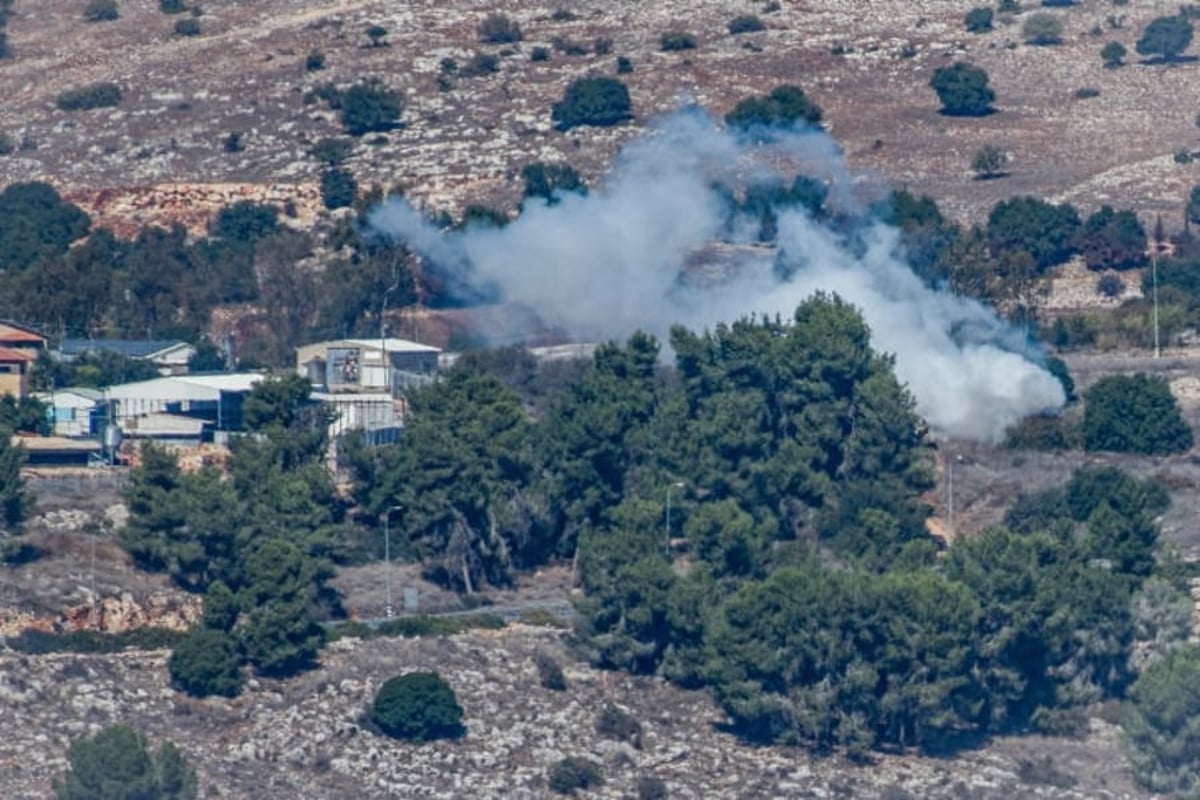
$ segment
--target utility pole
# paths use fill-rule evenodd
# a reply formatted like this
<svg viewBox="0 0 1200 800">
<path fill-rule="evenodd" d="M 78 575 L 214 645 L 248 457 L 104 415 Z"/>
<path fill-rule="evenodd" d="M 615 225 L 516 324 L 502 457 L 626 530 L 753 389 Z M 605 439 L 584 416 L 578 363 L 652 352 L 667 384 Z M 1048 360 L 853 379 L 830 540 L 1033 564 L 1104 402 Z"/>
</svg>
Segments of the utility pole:
<svg viewBox="0 0 1200 800">
<path fill-rule="evenodd" d="M 393 617 L 392 589 L 391 582 L 390 555 L 390 520 L 392 512 L 403 509 L 403 506 L 397 505 L 393 505 L 386 509 L 384 516 L 385 528 L 385 616 L 389 618 Z"/>
</svg>

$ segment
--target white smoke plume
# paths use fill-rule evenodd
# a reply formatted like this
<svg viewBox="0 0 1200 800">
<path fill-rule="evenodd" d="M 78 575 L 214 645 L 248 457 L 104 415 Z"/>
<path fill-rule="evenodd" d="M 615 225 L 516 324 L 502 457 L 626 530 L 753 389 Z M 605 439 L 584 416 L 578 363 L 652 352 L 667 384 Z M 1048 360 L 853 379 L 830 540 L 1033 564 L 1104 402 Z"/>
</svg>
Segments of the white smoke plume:
<svg viewBox="0 0 1200 800">
<path fill-rule="evenodd" d="M 949 435 L 995 441 L 1020 417 L 1057 408 L 1065 401 L 1060 383 L 1040 365 L 1022 335 L 981 303 L 929 288 L 911 271 L 898 251 L 898 231 L 878 222 L 856 230 L 853 248 L 844 235 L 814 221 L 800 210 L 779 213 L 777 242 L 786 270 L 773 268 L 774 257 L 750 257 L 716 286 L 680 278 L 686 260 L 700 248 L 728 235 L 726 204 L 713 185 L 741 186 L 766 179 L 789 180 L 798 172 L 827 182 L 832 206 L 854 211 L 854 182 L 834 141 L 818 131 L 777 136 L 770 144 L 750 143 L 724 130 L 705 114 L 692 108 L 669 116 L 622 150 L 603 188 L 584 196 L 565 193 L 553 207 L 531 202 L 516 221 L 501 229 L 477 229 L 443 234 L 403 200 L 391 200 L 373 213 L 371 224 L 447 267 L 462 271 L 474 285 L 494 288 L 502 301 L 531 308 L 543 322 L 583 341 L 623 337 L 639 328 L 662 336 L 676 322 L 698 331 L 754 313 L 789 317 L 799 303 L 819 290 L 834 292 L 863 311 L 877 349 L 894 354 L 897 374 L 913 393 L 919 411 L 934 429 Z"/>
</svg>

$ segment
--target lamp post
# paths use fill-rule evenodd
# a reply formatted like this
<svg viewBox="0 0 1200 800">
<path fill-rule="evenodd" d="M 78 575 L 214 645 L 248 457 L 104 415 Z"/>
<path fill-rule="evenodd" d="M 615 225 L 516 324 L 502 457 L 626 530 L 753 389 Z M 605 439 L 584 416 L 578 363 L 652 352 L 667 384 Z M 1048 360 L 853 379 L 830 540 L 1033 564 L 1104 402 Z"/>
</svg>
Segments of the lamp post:
<svg viewBox="0 0 1200 800">
<path fill-rule="evenodd" d="M 393 613 L 390 561 L 390 519 L 393 512 L 404 509 L 402 505 L 394 505 L 387 508 L 384 513 L 385 531 L 385 616 L 390 619 L 393 615 Z"/>
<path fill-rule="evenodd" d="M 665 539 L 664 541 L 665 553 L 668 558 L 670 557 L 671 519 L 671 498 L 673 489 L 681 489 L 686 485 L 682 482 L 674 482 L 668 485 L 666 495 Z"/>
</svg>

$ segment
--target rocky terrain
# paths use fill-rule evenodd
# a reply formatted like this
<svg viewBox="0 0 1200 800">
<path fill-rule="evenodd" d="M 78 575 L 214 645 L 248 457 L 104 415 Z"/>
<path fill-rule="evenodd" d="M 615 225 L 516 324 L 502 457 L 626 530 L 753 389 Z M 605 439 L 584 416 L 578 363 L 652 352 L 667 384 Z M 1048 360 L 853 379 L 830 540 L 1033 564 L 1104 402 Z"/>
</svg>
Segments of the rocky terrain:
<svg viewBox="0 0 1200 800">
<path fill-rule="evenodd" d="M 145 730 L 154 743 L 169 737 L 189 753 L 201 776 L 203 798 L 537 798 L 554 796 L 545 785 L 548 766 L 566 756 L 584 756 L 602 764 L 606 785 L 587 797 L 633 798 L 638 777 L 652 774 L 666 782 L 671 798 L 861 798 L 865 800 L 1056 798 L 1107 799 L 1148 797 L 1131 786 L 1111 723 L 1095 719 L 1087 736 L 1081 740 L 1002 739 L 952 759 L 883 755 L 870 764 L 852 764 L 838 757 L 816 758 L 795 749 L 745 746 L 720 729 L 723 717 L 706 694 L 678 690 L 659 681 L 591 670 L 572 662 L 560 631 L 518 625 L 502 631 L 469 633 L 443 639 L 340 641 L 323 651 L 321 669 L 285 683 L 259 681 L 236 700 L 192 700 L 169 689 L 164 653 L 150 652 L 111 657 L 0 655 L 0 701 L 7 720 L 20 720 L 21 734 L 0 737 L 0 795 L 17 800 L 46 797 L 52 777 L 64 768 L 67 741 L 114 722 L 129 722 Z M 454 688 L 465 713 L 467 733 L 463 740 L 414 746 L 378 737 L 360 719 L 381 683 L 399 672 L 437 668 Z M 607 701 L 632 714 L 643 726 L 640 746 L 597 736 L 594 721 Z M 569 690 L 560 693 L 541 688 L 532 657 L 542 651 L 563 663 Z"/>
<path fill-rule="evenodd" d="M 1071 8 L 1048 10 L 1064 22 L 1063 44 L 1047 47 L 1023 43 L 1020 16 L 999 15 L 995 32 L 966 34 L 961 18 L 972 4 L 956 0 L 747 3 L 742 0 L 666 0 L 662 2 L 551 0 L 502 7 L 525 33 L 514 45 L 483 45 L 476 28 L 496 4 L 469 0 L 396 4 L 372 0 L 206 0 L 202 5 L 201 36 L 178 37 L 155 0 L 121 0 L 118 21 L 88 24 L 77 0 L 18 1 L 7 31 L 12 56 L 0 62 L 8 92 L 0 116 L 0 131 L 22 146 L 0 161 L 0 181 L 47 179 L 97 211 L 102 224 L 195 219 L 198 211 L 244 195 L 294 203 L 299 213 L 315 213 L 318 164 L 307 152 L 317 139 L 341 132 L 334 112 L 308 94 L 325 81 L 344 86 L 362 77 L 379 77 L 405 94 L 404 128 L 359 141 L 349 162 L 361 185 L 399 186 L 430 208 L 458 208 L 470 201 L 512 208 L 520 190 L 519 169 L 533 160 L 567 160 L 595 180 L 618 146 L 658 115 L 691 100 L 721 115 L 742 98 L 787 82 L 802 85 L 824 109 L 826 127 L 842 145 L 854 171 L 937 197 L 955 215 L 978 216 L 997 200 L 1019 193 L 1047 195 L 1088 209 L 1105 202 L 1166 216 L 1171 231 L 1198 167 L 1174 163 L 1173 153 L 1197 146 L 1192 97 L 1180 97 L 1200 68 L 1195 61 L 1166 66 L 1139 63 L 1132 46 L 1148 20 L 1178 10 L 1175 0 L 1153 0 L 1117 7 L 1107 0 L 1084 0 Z M 614 74 L 616 56 L 630 57 L 635 70 L 624 77 L 634 100 L 636 123 L 611 129 L 553 130 L 549 112 L 570 79 L 591 73 Z M 989 71 L 999 111 L 985 118 L 944 118 L 927 81 L 936 67 L 967 58 Z M 117 82 L 125 94 L 118 108 L 66 113 L 53 105 L 59 92 L 102 81 Z M 1007 178 L 973 181 L 969 159 L 982 144 L 995 144 L 1011 154 Z M 466 64 L 477 51 L 500 55 L 498 72 L 480 77 L 456 77 L 439 89 L 443 58 Z M 658 36 L 669 30 L 686 30 L 698 39 L 696 49 L 662 53 Z M 1129 65 L 1112 71 L 1101 66 L 1100 47 L 1115 40 L 1130 48 Z M 726 29 L 733 16 L 759 14 L 766 30 L 734 36 Z M 364 31 L 373 24 L 387 28 L 384 46 L 372 46 Z M 314 50 L 325 55 L 326 69 L 307 73 L 304 60 Z M 242 149 L 229 153 L 223 144 L 230 133 L 240 133 Z M 531 61 L 533 47 L 550 48 L 549 60 Z M 1098 96 L 1077 99 L 1081 88 L 1098 89 Z"/>
</svg>

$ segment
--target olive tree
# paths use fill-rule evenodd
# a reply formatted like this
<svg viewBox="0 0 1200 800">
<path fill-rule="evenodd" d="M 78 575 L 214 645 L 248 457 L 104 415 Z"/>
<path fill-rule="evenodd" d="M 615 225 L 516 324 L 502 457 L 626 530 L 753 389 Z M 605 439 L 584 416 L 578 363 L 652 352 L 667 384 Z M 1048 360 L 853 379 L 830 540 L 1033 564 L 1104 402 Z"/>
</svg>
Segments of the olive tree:
<svg viewBox="0 0 1200 800">
<path fill-rule="evenodd" d="M 971 163 L 971 168 L 975 173 L 977 178 L 984 180 L 1000 177 L 1004 174 L 1003 169 L 1008 160 L 1008 154 L 994 145 L 986 144 L 975 153 Z"/>
<path fill-rule="evenodd" d="M 1138 54 L 1146 56 L 1159 56 L 1163 61 L 1172 62 L 1190 45 L 1193 35 L 1193 26 L 1189 19 L 1182 15 L 1168 17 L 1161 17 L 1154 20 L 1149 24 L 1135 45 Z"/>
<path fill-rule="evenodd" d="M 419 743 L 437 739 L 461 737 L 465 732 L 462 722 L 463 713 L 452 688 L 441 676 L 434 672 L 411 672 L 388 679 L 380 689 L 369 712 L 369 719 L 389 736 Z"/>
<path fill-rule="evenodd" d="M 1101 50 L 1100 54 L 1106 69 L 1115 69 L 1124 65 L 1124 60 L 1128 52 L 1124 45 L 1118 42 L 1108 42 Z"/>
<path fill-rule="evenodd" d="M 989 78 L 986 71 L 967 62 L 957 62 L 951 65 L 937 69 L 931 79 L 930 85 L 937 94 L 943 107 L 942 113 L 953 116 L 983 116 L 993 112 L 992 104 L 995 99 L 995 92 L 988 86 Z"/>
<path fill-rule="evenodd" d="M 579 126 L 613 126 L 632 118 L 632 105 L 628 89 L 621 81 L 607 77 L 587 77 L 574 80 L 566 89 L 563 100 L 553 106 L 551 117 L 557 128 L 564 131 Z"/>
<path fill-rule="evenodd" d="M 1062 25 L 1058 18 L 1048 13 L 1040 12 L 1032 15 L 1026 19 L 1022 29 L 1028 43 L 1034 45 L 1052 45 L 1061 43 Z"/>
</svg>

